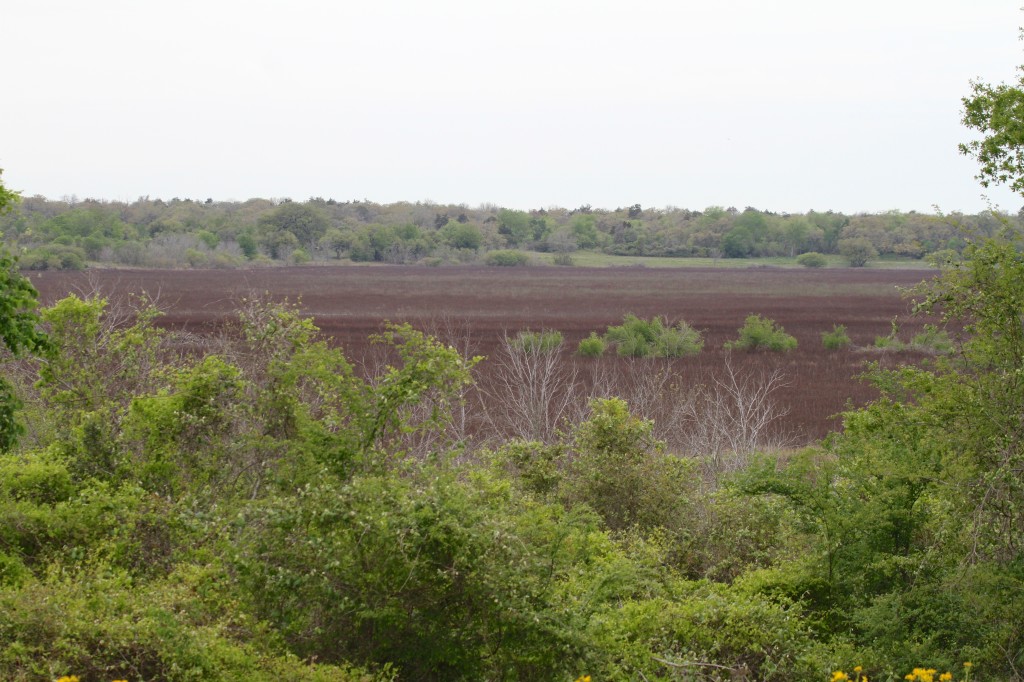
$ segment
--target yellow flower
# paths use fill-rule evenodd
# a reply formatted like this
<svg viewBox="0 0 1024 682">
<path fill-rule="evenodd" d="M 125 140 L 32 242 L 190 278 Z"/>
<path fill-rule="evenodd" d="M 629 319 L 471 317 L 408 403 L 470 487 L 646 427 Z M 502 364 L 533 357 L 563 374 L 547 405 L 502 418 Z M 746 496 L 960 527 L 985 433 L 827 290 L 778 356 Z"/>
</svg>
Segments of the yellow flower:
<svg viewBox="0 0 1024 682">
<path fill-rule="evenodd" d="M 79 682 L 79 678 L 74 675 L 69 676 L 64 676 L 57 679 L 56 682 Z"/>
<path fill-rule="evenodd" d="M 860 665 L 854 667 L 854 671 L 855 673 L 859 673 L 863 670 L 862 666 L 858 666 Z"/>
<path fill-rule="evenodd" d="M 831 678 L 832 682 L 849 682 L 850 678 L 845 672 L 841 671 L 834 671 Z"/>
<path fill-rule="evenodd" d="M 948 672 L 944 672 L 946 673 L 942 673 L 939 677 L 940 682 L 950 682 L 953 678 L 952 674 Z"/>
<path fill-rule="evenodd" d="M 964 662 L 963 665 L 963 667 L 967 668 L 971 668 L 973 664 L 970 662 Z"/>
</svg>

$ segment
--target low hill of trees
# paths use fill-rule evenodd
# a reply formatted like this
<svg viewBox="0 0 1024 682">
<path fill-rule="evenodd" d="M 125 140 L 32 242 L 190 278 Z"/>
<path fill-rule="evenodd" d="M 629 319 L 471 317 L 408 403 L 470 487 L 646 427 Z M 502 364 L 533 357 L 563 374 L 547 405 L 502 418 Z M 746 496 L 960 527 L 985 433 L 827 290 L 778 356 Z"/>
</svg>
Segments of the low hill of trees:
<svg viewBox="0 0 1024 682">
<path fill-rule="evenodd" d="M 967 237 L 992 236 L 1001 224 L 1017 218 L 995 214 L 937 216 L 912 212 L 846 215 L 829 211 L 782 215 L 750 208 L 709 207 L 700 211 L 675 208 L 646 208 L 636 205 L 606 211 L 585 206 L 574 209 L 552 208 L 522 211 L 487 205 L 476 207 L 422 203 L 383 204 L 315 198 L 304 201 L 252 199 L 244 202 L 141 199 L 131 203 L 28 197 L 0 218 L 4 246 L 20 256 L 22 267 L 33 269 L 79 269 L 91 264 L 157 267 L 234 267 L 259 262 L 297 263 L 343 259 L 362 262 L 443 264 L 485 262 L 487 252 L 511 250 L 548 253 L 567 264 L 578 249 L 615 255 L 732 258 L 795 257 L 805 253 L 838 254 L 849 264 L 859 266 L 876 257 L 947 258 L 962 253 Z"/>
</svg>

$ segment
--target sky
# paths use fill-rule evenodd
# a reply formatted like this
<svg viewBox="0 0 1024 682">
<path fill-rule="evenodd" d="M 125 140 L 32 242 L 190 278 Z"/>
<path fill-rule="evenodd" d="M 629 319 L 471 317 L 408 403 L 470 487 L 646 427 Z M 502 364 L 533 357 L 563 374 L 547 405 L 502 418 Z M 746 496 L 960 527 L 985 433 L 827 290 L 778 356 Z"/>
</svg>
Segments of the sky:
<svg viewBox="0 0 1024 682">
<path fill-rule="evenodd" d="M 972 81 L 1015 82 L 1022 55 L 1020 0 L 629 0 L 334 0 L 4 0 L 0 20 L 0 161 L 5 185 L 24 194 L 129 201 L 139 197 L 244 200 L 252 197 L 486 204 L 523 209 L 591 205 L 596 208 L 746 206 L 779 212 L 980 211 L 992 206 L 1016 213 L 1024 199 L 1003 188 L 981 189 L 974 160 L 958 155 L 957 144 L 973 138 L 960 122 L 962 102 Z"/>
</svg>

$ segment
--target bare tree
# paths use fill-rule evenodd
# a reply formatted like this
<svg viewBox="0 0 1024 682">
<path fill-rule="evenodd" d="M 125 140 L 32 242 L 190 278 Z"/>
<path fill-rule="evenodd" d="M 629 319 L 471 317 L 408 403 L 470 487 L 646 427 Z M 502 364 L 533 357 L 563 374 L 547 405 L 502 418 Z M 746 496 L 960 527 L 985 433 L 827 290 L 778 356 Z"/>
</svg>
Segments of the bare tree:
<svg viewBox="0 0 1024 682">
<path fill-rule="evenodd" d="M 740 371 L 734 368 L 730 357 L 727 353 L 721 374 L 712 377 L 709 383 L 698 386 L 691 399 L 683 404 L 686 418 L 686 453 L 703 458 L 706 463 L 706 472 L 712 479 L 722 473 L 743 468 L 753 452 L 783 448 L 789 443 L 787 437 L 775 427 L 776 422 L 789 412 L 775 401 L 773 394 L 787 383 L 781 370 Z"/>
<path fill-rule="evenodd" d="M 487 385 L 481 387 L 486 417 L 494 432 L 503 437 L 511 437 L 550 443 L 556 440 L 561 425 L 577 416 L 575 411 L 583 411 L 585 403 L 579 384 L 576 364 L 563 360 L 563 344 L 559 334 L 557 343 L 552 343 L 548 335 L 551 331 L 512 337 L 505 334 L 494 359 L 495 366 Z"/>
</svg>

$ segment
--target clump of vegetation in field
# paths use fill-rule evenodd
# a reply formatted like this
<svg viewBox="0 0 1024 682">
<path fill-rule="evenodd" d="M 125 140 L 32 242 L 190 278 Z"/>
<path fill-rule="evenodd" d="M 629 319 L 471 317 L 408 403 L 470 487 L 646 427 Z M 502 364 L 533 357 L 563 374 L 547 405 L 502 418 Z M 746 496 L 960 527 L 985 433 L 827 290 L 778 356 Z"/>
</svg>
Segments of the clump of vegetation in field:
<svg viewBox="0 0 1024 682">
<path fill-rule="evenodd" d="M 744 324 L 739 330 L 739 336 L 737 340 L 724 343 L 727 350 L 737 349 L 751 352 L 763 350 L 777 352 L 791 351 L 797 347 L 797 342 L 796 338 L 786 333 L 782 327 L 770 319 L 755 314 L 747 317 Z"/>
<path fill-rule="evenodd" d="M 922 331 L 912 337 L 908 342 L 899 338 L 899 325 L 894 319 L 890 335 L 876 337 L 874 347 L 879 350 L 890 351 L 913 351 L 940 355 L 951 353 L 954 349 L 954 344 L 947 331 L 930 324 L 923 327 Z"/>
<path fill-rule="evenodd" d="M 583 357 L 599 357 L 603 355 L 606 349 L 606 344 L 603 338 L 599 337 L 596 332 L 591 332 L 589 336 L 581 340 L 578 345 L 577 354 Z"/>
<path fill-rule="evenodd" d="M 530 259 L 529 255 L 523 251 L 515 250 L 497 250 L 488 252 L 485 258 L 485 264 L 493 266 L 520 266 L 527 265 Z"/>
<path fill-rule="evenodd" d="M 553 264 L 561 266 L 575 266 L 575 261 L 572 254 L 563 252 L 564 253 L 556 253 L 553 257 Z"/>
<path fill-rule="evenodd" d="M 868 262 L 878 257 L 879 253 L 875 246 L 867 239 L 862 237 L 846 238 L 838 241 L 838 252 L 847 262 L 852 267 L 862 267 L 866 266 Z"/>
<path fill-rule="evenodd" d="M 617 355 L 631 357 L 655 357 L 670 358 L 697 355 L 703 349 L 703 340 L 699 331 L 681 320 L 672 326 L 660 316 L 645 320 L 628 313 L 623 320 L 623 324 L 609 327 L 604 337 L 607 344 L 615 346 Z"/>
<path fill-rule="evenodd" d="M 797 256 L 796 261 L 799 265 L 808 268 L 822 268 L 826 266 L 828 262 L 826 256 L 817 252 L 807 252 Z"/>
<path fill-rule="evenodd" d="M 515 337 L 511 339 L 511 343 L 515 349 L 528 353 L 550 353 L 558 350 L 563 345 L 563 335 L 558 330 L 543 330 L 539 331 L 520 331 Z"/>
<path fill-rule="evenodd" d="M 851 346 L 851 340 L 844 325 L 835 324 L 831 331 L 822 332 L 822 343 L 824 348 L 828 350 L 837 350 Z"/>
</svg>

